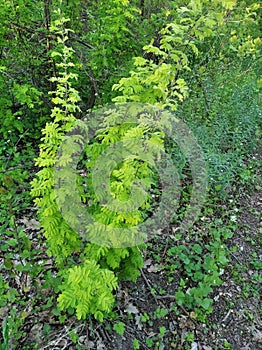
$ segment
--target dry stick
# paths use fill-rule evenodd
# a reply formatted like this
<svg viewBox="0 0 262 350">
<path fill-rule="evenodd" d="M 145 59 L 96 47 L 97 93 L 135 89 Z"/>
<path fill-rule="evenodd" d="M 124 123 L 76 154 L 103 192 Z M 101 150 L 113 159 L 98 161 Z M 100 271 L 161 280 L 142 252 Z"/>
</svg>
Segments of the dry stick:
<svg viewBox="0 0 262 350">
<path fill-rule="evenodd" d="M 243 265 L 242 264 L 239 260 L 234 254 L 230 252 L 230 255 L 233 256 L 233 257 L 237 262 L 239 265 Z"/>
<path fill-rule="evenodd" d="M 143 277 L 149 289 L 151 290 L 152 288 L 149 282 L 142 269 L 140 269 L 142 277 Z M 153 297 L 154 298 L 157 305 L 159 305 L 159 303 L 156 297 L 153 293 L 151 293 Z"/>
<path fill-rule="evenodd" d="M 100 339 L 101 334 L 102 335 L 102 339 L 104 339 L 106 341 L 110 341 L 111 339 L 107 331 L 104 327 L 97 327 L 95 331 Z"/>
<path fill-rule="evenodd" d="M 169 235 L 166 240 L 165 248 L 164 249 L 161 259 L 161 263 L 163 263 L 163 260 L 166 254 L 169 244 Z"/>
<path fill-rule="evenodd" d="M 64 341 L 67 335 L 65 334 L 64 333 L 64 329 L 57 335 L 59 336 L 55 338 L 57 339 L 50 340 L 48 344 L 42 347 L 42 349 L 47 349 L 49 348 L 50 350 L 50 346 L 54 346 L 54 347 L 60 343 L 63 339 Z M 68 344 L 67 344 L 61 348 L 61 350 L 65 349 Z"/>
<path fill-rule="evenodd" d="M 164 295 L 160 296 L 161 295 L 156 296 L 157 299 L 175 299 L 175 296 L 173 295 L 168 294 Z"/>
<path fill-rule="evenodd" d="M 233 311 L 231 308 L 221 322 L 223 325 L 224 323 L 228 318 Z"/>
<path fill-rule="evenodd" d="M 150 350 L 144 342 L 138 339 L 137 339 L 140 344 L 143 345 L 144 349 L 146 350 Z M 132 327 L 128 325 L 126 325 L 127 330 L 128 328 L 134 332 L 136 331 L 135 328 Z M 126 330 L 126 333 L 130 335 L 132 338 L 133 334 L 132 334 Z"/>
</svg>

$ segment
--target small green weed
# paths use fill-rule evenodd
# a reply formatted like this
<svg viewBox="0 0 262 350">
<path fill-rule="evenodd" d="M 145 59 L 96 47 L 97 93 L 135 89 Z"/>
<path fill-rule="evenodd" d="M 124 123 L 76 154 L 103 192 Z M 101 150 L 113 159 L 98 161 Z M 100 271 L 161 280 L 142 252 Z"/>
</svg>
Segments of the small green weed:
<svg viewBox="0 0 262 350">
<path fill-rule="evenodd" d="M 113 328 L 116 332 L 118 334 L 122 336 L 124 335 L 126 325 L 122 322 L 118 322 L 114 324 L 113 327 Z"/>
</svg>

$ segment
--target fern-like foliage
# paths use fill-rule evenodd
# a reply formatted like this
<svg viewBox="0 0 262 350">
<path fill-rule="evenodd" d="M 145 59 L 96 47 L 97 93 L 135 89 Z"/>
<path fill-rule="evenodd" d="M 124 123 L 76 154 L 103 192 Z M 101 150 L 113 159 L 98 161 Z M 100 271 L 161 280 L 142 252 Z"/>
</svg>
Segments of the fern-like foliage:
<svg viewBox="0 0 262 350">
<path fill-rule="evenodd" d="M 72 195 L 70 186 L 59 193 L 59 201 L 54 187 L 55 183 L 55 166 L 61 166 L 61 179 L 75 180 L 71 176 L 66 166 L 72 161 L 75 153 L 79 152 L 79 145 L 82 141 L 81 137 L 76 136 L 67 138 L 66 134 L 78 123 L 73 113 L 79 110 L 78 104 L 79 98 L 78 93 L 73 87 L 73 81 L 78 77 L 71 71 L 74 67 L 73 58 L 74 51 L 67 46 L 68 34 L 66 27 L 67 20 L 58 13 L 58 20 L 54 22 L 51 30 L 58 39 L 58 47 L 51 54 L 56 61 L 58 75 L 51 80 L 56 83 L 57 90 L 51 93 L 54 106 L 51 116 L 53 120 L 47 124 L 43 131 L 42 143 L 36 165 L 41 168 L 36 177 L 32 182 L 32 194 L 38 207 L 38 215 L 47 241 L 48 251 L 56 260 L 57 265 L 61 270 L 63 281 L 60 287 L 61 292 L 58 298 L 58 306 L 63 310 L 70 308 L 75 309 L 78 319 L 84 319 L 90 314 L 100 321 L 111 311 L 114 304 L 114 291 L 120 278 L 129 279 L 135 281 L 143 264 L 142 253 L 138 247 L 128 247 L 128 237 L 124 237 L 127 231 L 123 232 L 123 237 L 117 237 L 112 230 L 116 228 L 126 228 L 130 234 L 135 236 L 137 232 L 136 225 L 144 219 L 140 211 L 136 208 L 128 212 L 118 212 L 118 207 L 101 205 L 100 200 L 104 195 L 92 187 L 92 174 L 101 154 L 106 150 L 107 146 L 121 141 L 125 143 L 127 148 L 133 147 L 144 134 L 147 139 L 148 127 L 143 126 L 137 127 L 135 123 L 120 124 L 121 118 L 116 114 L 111 114 L 104 122 L 92 143 L 86 147 L 85 154 L 76 179 L 82 203 L 86 203 L 86 210 L 90 212 L 95 219 L 95 223 L 85 228 L 90 239 L 86 239 L 73 229 L 75 223 L 74 214 L 65 220 L 59 208 L 66 203 L 70 202 L 70 210 L 73 214 L 75 209 L 70 200 Z M 120 164 L 113 163 L 114 171 L 112 175 L 112 198 L 123 203 L 129 198 L 129 190 L 132 182 L 140 178 L 146 188 L 150 188 L 151 180 L 154 181 L 154 173 L 151 168 L 134 158 Z M 106 246 L 108 236 L 110 240 L 109 245 L 117 247 L 120 240 L 127 240 L 126 244 L 127 248 L 110 248 Z M 145 210 L 149 204 L 149 196 L 142 195 L 141 202 Z M 63 153 L 58 159 L 57 157 L 63 139 Z M 115 118 L 119 118 L 119 122 L 116 126 L 112 126 L 111 121 Z M 95 237 L 100 237 L 100 245 L 95 243 Z M 129 138 L 133 141 L 128 144 Z"/>
<path fill-rule="evenodd" d="M 76 309 L 76 314 L 79 320 L 86 318 L 88 314 L 93 314 L 96 319 L 103 321 L 104 316 L 111 311 L 114 303 L 114 297 L 112 291 L 116 289 L 117 285 L 117 279 L 113 272 L 107 269 L 100 268 L 100 267 L 95 260 L 86 260 L 80 265 L 69 269 L 68 274 L 62 286 L 60 287 L 62 291 L 58 298 L 58 305 L 62 310 L 70 308 L 70 307 Z"/>
<path fill-rule="evenodd" d="M 192 55 L 197 59 L 199 45 L 207 38 L 213 35 L 212 29 L 225 19 L 219 15 L 224 11 L 220 3 L 210 11 L 206 11 L 209 2 L 203 1 L 204 6 L 193 6 L 191 1 L 188 10 L 180 9 L 181 18 L 177 16 L 161 30 L 161 38 L 159 48 L 151 43 L 144 48 L 145 52 L 158 58 L 154 61 L 143 57 L 135 57 L 135 68 L 127 78 L 123 78 L 112 88 L 122 94 L 114 99 L 119 105 L 101 112 L 100 124 L 94 137 L 85 148 L 81 160 L 77 166 L 77 175 L 72 176 L 67 168 L 84 144 L 84 137 L 77 135 L 67 137 L 67 133 L 79 124 L 75 116 L 76 112 L 81 112 L 78 105 L 80 99 L 78 93 L 73 87 L 74 81 L 78 78 L 74 71 L 74 50 L 67 45 L 69 29 L 65 28 L 68 20 L 59 15 L 57 21 L 53 22 L 51 29 L 57 37 L 57 49 L 50 53 L 56 64 L 57 76 L 51 79 L 56 85 L 56 91 L 50 92 L 54 106 L 51 114 L 52 120 L 44 129 L 40 153 L 36 163 L 41 169 L 32 183 L 32 194 L 39 209 L 38 211 L 50 253 L 54 256 L 59 267 L 63 267 L 64 279 L 58 301 L 61 309 L 74 308 L 79 319 L 91 314 L 101 321 L 114 305 L 113 292 L 119 279 L 135 280 L 139 276 L 143 261 L 140 244 L 146 236 L 138 230 L 140 226 L 152 213 L 152 195 L 157 196 L 153 190 L 159 186 L 158 164 L 164 161 L 161 157 L 165 149 L 166 140 L 165 133 L 169 135 L 178 121 L 170 113 L 161 111 L 147 104 L 176 109 L 178 102 L 183 100 L 187 95 L 187 85 L 180 73 L 190 71 L 189 59 Z M 80 196 L 84 209 L 94 220 L 84 224 L 83 230 L 84 234 L 76 232 L 78 209 L 74 199 Z M 68 185 L 57 195 L 54 189 L 54 164 L 61 168 L 61 181 L 67 181 Z M 134 103 L 127 112 L 121 109 L 121 102 L 129 101 L 146 103 L 138 114 Z M 188 153 L 191 137 L 182 134 L 181 146 L 186 156 L 192 159 L 194 155 Z M 68 215 L 66 222 L 59 208 L 67 206 L 72 215 Z M 78 193 L 72 192 L 70 184 L 76 182 Z M 56 157 L 62 143 L 63 151 L 58 161 Z M 169 175 L 168 171 L 163 176 L 163 181 L 169 182 Z M 164 201 L 168 202 L 170 196 L 167 193 Z M 89 124 L 95 123 L 90 117 Z M 126 119 L 122 116 L 131 114 Z M 172 209 L 165 207 L 165 212 Z"/>
</svg>

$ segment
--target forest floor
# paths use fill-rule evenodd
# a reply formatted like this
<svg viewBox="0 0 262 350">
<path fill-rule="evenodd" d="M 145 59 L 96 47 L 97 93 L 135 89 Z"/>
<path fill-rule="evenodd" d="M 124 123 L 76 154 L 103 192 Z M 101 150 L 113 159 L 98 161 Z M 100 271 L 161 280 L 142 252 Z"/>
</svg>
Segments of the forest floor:
<svg viewBox="0 0 262 350">
<path fill-rule="evenodd" d="M 260 295 L 261 290 L 259 270 L 262 266 L 257 263 L 262 260 L 261 241 L 261 217 L 262 195 L 261 188 L 258 183 L 252 186 L 252 190 L 238 191 L 236 198 L 236 205 L 238 212 L 238 228 L 233 237 L 227 241 L 230 260 L 222 276 L 223 282 L 219 287 L 215 287 L 212 295 L 213 301 L 213 311 L 203 323 L 195 320 L 193 313 L 189 313 L 182 307 L 174 308 L 174 296 L 177 286 L 175 282 L 170 282 L 163 268 L 165 264 L 167 245 L 167 240 L 165 236 L 157 242 L 153 242 L 159 257 L 158 262 L 154 261 L 150 254 L 145 253 L 145 264 L 141 275 L 136 283 L 130 282 L 120 282 L 117 293 L 117 319 L 113 321 L 107 320 L 101 324 L 91 319 L 84 321 L 78 321 L 75 316 L 69 316 L 64 324 L 60 324 L 57 317 L 52 313 L 53 305 L 48 306 L 47 300 L 56 298 L 51 288 L 42 290 L 42 298 L 39 300 L 37 288 L 31 289 L 28 304 L 35 300 L 39 307 L 38 311 L 28 312 L 20 329 L 25 333 L 20 339 L 20 344 L 10 348 L 19 350 L 30 349 L 45 349 L 56 350 L 60 349 L 77 350 L 81 349 L 112 350 L 152 349 L 161 350 L 165 349 L 190 350 L 219 350 L 224 349 L 247 350 L 255 350 L 262 349 L 262 331 Z M 36 222 L 32 216 L 25 221 L 27 230 L 35 229 Z M 46 266 L 53 270 L 52 261 L 45 255 Z M 120 331 L 116 332 L 113 325 L 120 322 Z M 0 312 L 0 321 L 5 312 L 3 308 Z M 125 325 L 121 336 L 121 323 Z M 261 158 L 258 153 L 254 157 Z"/>
<path fill-rule="evenodd" d="M 141 331 L 148 337 L 152 337 L 159 332 L 158 328 L 164 325 L 170 335 L 157 349 L 186 349 L 209 350 L 218 349 L 255 350 L 262 349 L 262 330 L 260 290 L 259 283 L 256 279 L 257 271 L 252 264 L 252 257 L 258 257 L 262 261 L 261 238 L 262 229 L 261 225 L 262 191 L 261 188 L 250 195 L 244 194 L 239 199 L 238 207 L 240 212 L 239 219 L 239 229 L 228 242 L 228 246 L 236 246 L 240 249 L 230 254 L 231 260 L 223 276 L 223 284 L 215 289 L 213 295 L 214 301 L 212 313 L 206 324 L 196 323 L 184 309 L 176 316 L 170 314 L 158 320 L 154 319 L 153 326 L 142 324 L 139 331 L 139 322 L 129 321 L 127 316 L 123 316 L 123 322 L 128 325 L 125 337 L 116 336 L 114 340 L 107 343 L 106 349 L 119 349 L 127 350 L 132 349 L 132 338 L 141 338 Z M 150 296 L 150 286 L 158 285 L 167 291 L 167 295 L 172 295 L 172 288 L 165 279 L 161 272 L 152 272 L 153 268 L 144 268 L 144 275 L 139 280 L 136 286 L 128 287 L 123 292 L 128 307 L 135 305 L 134 312 L 140 315 L 159 308 L 170 310 L 172 305 L 172 300 L 165 295 L 157 298 Z M 186 339 L 193 332 L 194 340 L 189 347 Z M 150 349 L 144 345 L 140 348 L 144 350 Z"/>
</svg>

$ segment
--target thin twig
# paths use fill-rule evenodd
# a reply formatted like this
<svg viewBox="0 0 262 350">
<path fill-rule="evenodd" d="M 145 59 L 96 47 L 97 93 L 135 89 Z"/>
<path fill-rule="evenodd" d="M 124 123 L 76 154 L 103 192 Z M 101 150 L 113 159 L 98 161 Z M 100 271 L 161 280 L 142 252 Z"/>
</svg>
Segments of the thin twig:
<svg viewBox="0 0 262 350">
<path fill-rule="evenodd" d="M 27 129 L 19 138 L 13 147 L 14 148 L 16 147 L 21 140 L 24 135 L 26 134 L 29 129 Z M 15 151 L 11 152 L 9 156 L 5 165 L 4 172 L 5 173 L 10 160 L 12 155 L 14 152 Z"/>
<path fill-rule="evenodd" d="M 140 269 L 142 277 L 143 277 L 147 285 L 150 290 L 151 291 L 152 287 L 149 282 L 142 269 Z M 157 303 L 158 306 L 159 304 L 159 303 L 155 295 L 151 292 L 151 293 L 153 297 L 154 298 L 156 303 Z"/>
</svg>

